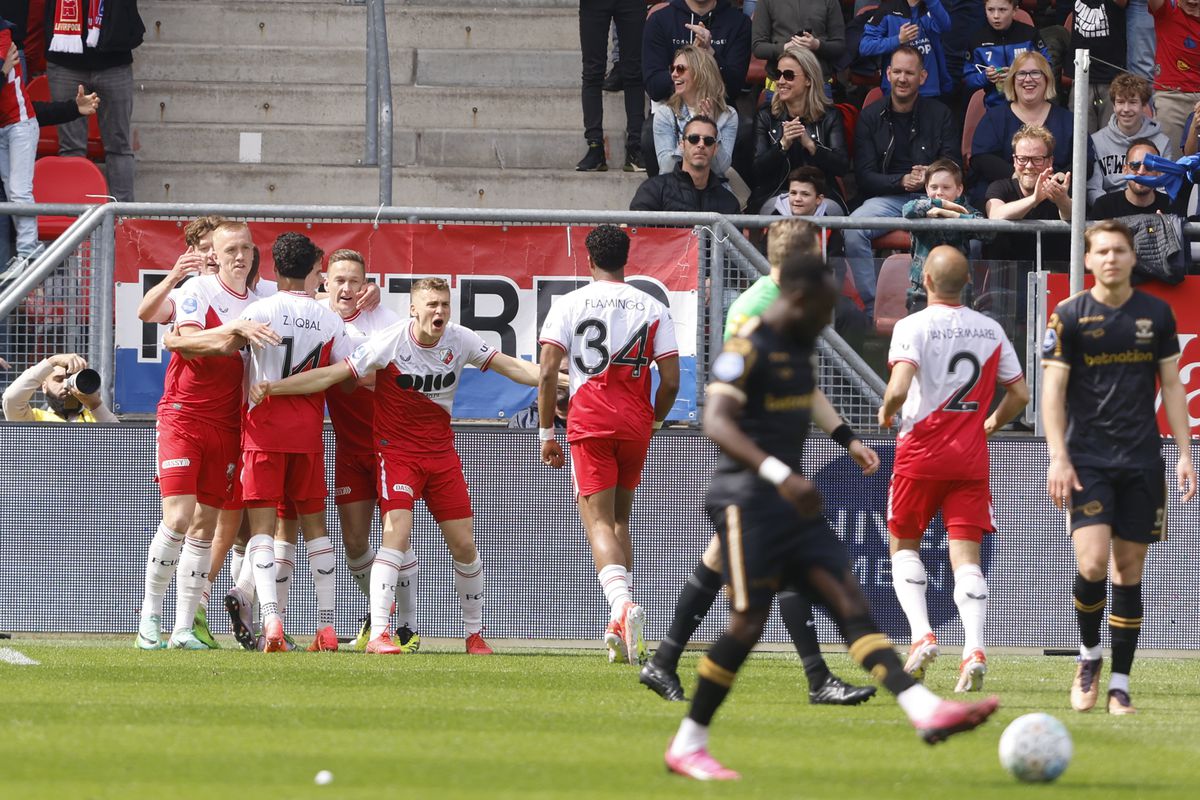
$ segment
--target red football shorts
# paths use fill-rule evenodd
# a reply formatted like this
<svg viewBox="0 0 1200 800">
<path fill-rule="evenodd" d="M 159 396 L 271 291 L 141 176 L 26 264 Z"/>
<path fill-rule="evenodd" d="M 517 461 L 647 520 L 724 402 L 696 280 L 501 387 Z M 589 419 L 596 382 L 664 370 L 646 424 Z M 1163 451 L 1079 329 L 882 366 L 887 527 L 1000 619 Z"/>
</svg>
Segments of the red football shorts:
<svg viewBox="0 0 1200 800">
<path fill-rule="evenodd" d="M 242 482 L 244 502 L 247 507 L 275 506 L 282 511 L 287 500 L 302 515 L 317 513 L 323 510 L 327 489 L 324 472 L 323 453 L 290 453 L 255 451 L 244 451 L 243 456 Z"/>
<path fill-rule="evenodd" d="M 200 503 L 220 509 L 233 495 L 240 443 L 240 432 L 202 424 L 185 425 L 170 417 L 159 417 L 156 429 L 156 465 L 155 478 L 163 497 L 195 495 Z"/>
<path fill-rule="evenodd" d="M 343 453 L 339 448 L 335 457 L 335 504 L 340 505 L 365 501 L 375 501 L 379 498 L 378 459 L 374 453 Z"/>
<path fill-rule="evenodd" d="M 397 509 L 412 510 L 416 499 L 423 499 L 434 519 L 439 522 L 473 517 L 468 490 L 459 456 L 452 450 L 448 454 L 417 457 L 385 449 L 379 456 L 379 488 L 380 506 L 383 514 Z"/>
<path fill-rule="evenodd" d="M 919 540 L 940 507 L 949 539 L 981 541 L 983 532 L 992 533 L 995 529 L 989 483 L 987 479 L 961 480 L 942 480 L 914 478 L 893 474 L 889 491 L 887 524 L 889 532 L 898 539 Z"/>
<path fill-rule="evenodd" d="M 570 454 L 572 478 L 577 495 L 587 497 L 618 486 L 632 491 L 639 485 L 646 454 L 649 446 L 649 440 L 632 440 L 597 438 L 586 438 L 570 442 Z"/>
</svg>

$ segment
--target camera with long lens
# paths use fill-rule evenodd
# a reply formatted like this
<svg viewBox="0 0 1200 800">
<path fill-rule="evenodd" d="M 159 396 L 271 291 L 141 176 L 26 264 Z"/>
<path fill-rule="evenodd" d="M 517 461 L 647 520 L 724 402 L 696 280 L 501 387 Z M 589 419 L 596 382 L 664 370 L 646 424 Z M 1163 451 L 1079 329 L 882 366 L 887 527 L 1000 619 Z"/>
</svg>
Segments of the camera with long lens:
<svg viewBox="0 0 1200 800">
<path fill-rule="evenodd" d="M 85 368 L 71 375 L 66 379 L 65 384 L 69 389 L 72 389 L 83 395 L 91 395 L 96 393 L 101 388 L 101 376 L 97 371 L 89 368 Z"/>
</svg>

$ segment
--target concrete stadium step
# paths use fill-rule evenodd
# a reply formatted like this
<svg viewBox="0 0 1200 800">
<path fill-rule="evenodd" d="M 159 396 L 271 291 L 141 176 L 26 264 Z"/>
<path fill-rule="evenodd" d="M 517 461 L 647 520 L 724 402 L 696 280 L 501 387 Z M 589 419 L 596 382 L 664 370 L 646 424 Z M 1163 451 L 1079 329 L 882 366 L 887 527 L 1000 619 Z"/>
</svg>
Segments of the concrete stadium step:
<svg viewBox="0 0 1200 800">
<path fill-rule="evenodd" d="M 213 20 L 220 19 L 223 45 L 294 45 L 300 41 L 365 51 L 366 20 L 365 5 L 339 5 L 332 2 L 298 4 L 254 1 L 232 4 L 210 0 L 143 0 L 140 9 L 147 28 L 146 44 L 212 44 Z M 485 6 L 465 8 L 462 4 L 408 7 L 388 1 L 388 36 L 391 49 L 424 48 L 545 49 L 549 43 L 558 48 L 579 42 L 577 2 L 573 8 L 513 7 L 511 0 L 495 0 Z"/>
<path fill-rule="evenodd" d="M 280 204 L 375 205 L 378 201 L 378 169 L 371 167 L 341 167 L 194 163 L 190 164 L 139 164 L 135 190 L 139 202 L 224 202 Z M 393 174 L 393 205 L 401 206 L 477 207 L 482 208 L 626 209 L 645 174 L 622 172 L 618 166 L 605 173 L 577 173 L 571 170 L 396 169 Z"/>
<path fill-rule="evenodd" d="M 324 126 L 272 125 L 250 126 L 243 130 L 236 127 L 210 127 L 199 136 L 195 125 L 188 123 L 139 123 L 134 126 L 135 148 L 144 163 L 177 161 L 239 164 L 243 145 L 250 153 L 247 163 L 330 165 L 355 165 L 363 158 L 364 136 L 362 126 Z M 393 140 L 393 165 L 400 166 L 494 168 L 511 170 L 571 168 L 584 155 L 585 145 L 578 130 L 517 130 L 513 131 L 428 129 L 397 131 Z M 613 161 L 620 168 L 624 154 L 624 136 L 615 134 L 608 139 Z M 163 154 L 175 154 L 177 158 L 164 158 Z"/>
<path fill-rule="evenodd" d="M 205 83 L 139 80 L 134 107 L 134 122 L 189 122 L 209 125 L 217 114 L 227 124 L 363 124 L 365 117 L 365 90 L 361 87 L 311 85 L 283 88 L 274 84 L 249 82 L 217 87 Z M 438 87 L 393 86 L 394 121 L 398 131 L 406 128 L 521 129 L 536 123 L 548 129 L 576 129 L 582 139 L 582 116 L 579 88 L 537 89 L 494 88 L 483 91 L 466 86 Z M 625 128 L 624 95 L 604 92 L 604 117 L 606 130 L 619 134 Z"/>
<path fill-rule="evenodd" d="M 579 50 L 545 50 L 541 51 L 442 49 L 435 50 L 417 49 L 415 84 L 427 86 L 516 87 L 578 87 L 580 83 L 581 64 Z"/>
<path fill-rule="evenodd" d="M 289 85 L 310 84 L 363 86 L 365 79 L 364 51 L 346 47 L 329 46 L 263 45 L 239 48 L 233 53 L 227 45 L 205 44 L 146 44 L 137 50 L 136 76 L 140 80 L 190 82 L 209 84 L 253 82 Z M 413 80 L 414 51 L 410 49 L 393 49 L 391 63 L 392 83 L 407 84 Z"/>
</svg>

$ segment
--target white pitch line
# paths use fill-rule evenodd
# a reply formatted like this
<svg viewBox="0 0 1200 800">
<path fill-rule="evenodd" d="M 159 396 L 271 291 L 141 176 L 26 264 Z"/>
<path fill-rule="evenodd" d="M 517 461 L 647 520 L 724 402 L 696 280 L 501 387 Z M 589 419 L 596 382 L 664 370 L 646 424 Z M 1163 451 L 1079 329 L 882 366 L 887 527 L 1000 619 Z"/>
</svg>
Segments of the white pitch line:
<svg viewBox="0 0 1200 800">
<path fill-rule="evenodd" d="M 29 658 L 22 653 L 14 649 L 6 647 L 0 647 L 0 662 L 2 662 L 17 666 L 25 666 L 40 665 L 39 661 Z"/>
</svg>

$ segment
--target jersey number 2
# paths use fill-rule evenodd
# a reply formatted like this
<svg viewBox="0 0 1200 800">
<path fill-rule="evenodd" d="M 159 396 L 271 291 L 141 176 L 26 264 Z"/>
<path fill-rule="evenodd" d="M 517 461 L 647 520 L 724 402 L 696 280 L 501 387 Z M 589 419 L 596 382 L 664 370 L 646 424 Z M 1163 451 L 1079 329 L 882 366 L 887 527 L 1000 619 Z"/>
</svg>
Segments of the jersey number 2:
<svg viewBox="0 0 1200 800">
<path fill-rule="evenodd" d="M 595 375 L 604 372 L 610 364 L 632 367 L 632 377 L 640 377 L 643 368 L 651 362 L 647 355 L 649 330 L 647 324 L 641 325 L 610 361 L 610 352 L 605 345 L 608 335 L 607 325 L 600 319 L 588 319 L 581 322 L 575 329 L 575 336 L 584 338 L 583 345 L 585 349 L 593 351 L 599 355 L 597 363 L 589 365 L 581 355 L 574 358 L 575 366 L 586 375 Z"/>
<path fill-rule="evenodd" d="M 969 412 L 977 411 L 979 407 L 978 401 L 963 401 L 965 397 L 974 389 L 980 377 L 981 369 L 979 361 L 972 353 L 964 351 L 956 354 L 950 361 L 949 368 L 950 373 L 957 374 L 959 363 L 966 361 L 971 371 L 971 375 L 964 385 L 955 392 L 944 407 L 946 411 Z"/>
<path fill-rule="evenodd" d="M 285 349 L 284 363 L 282 369 L 282 376 L 285 377 L 316 368 L 319 363 L 322 348 L 319 344 L 301 360 L 298 364 L 293 367 L 293 350 L 294 342 L 293 337 L 282 337 L 282 345 Z"/>
</svg>

